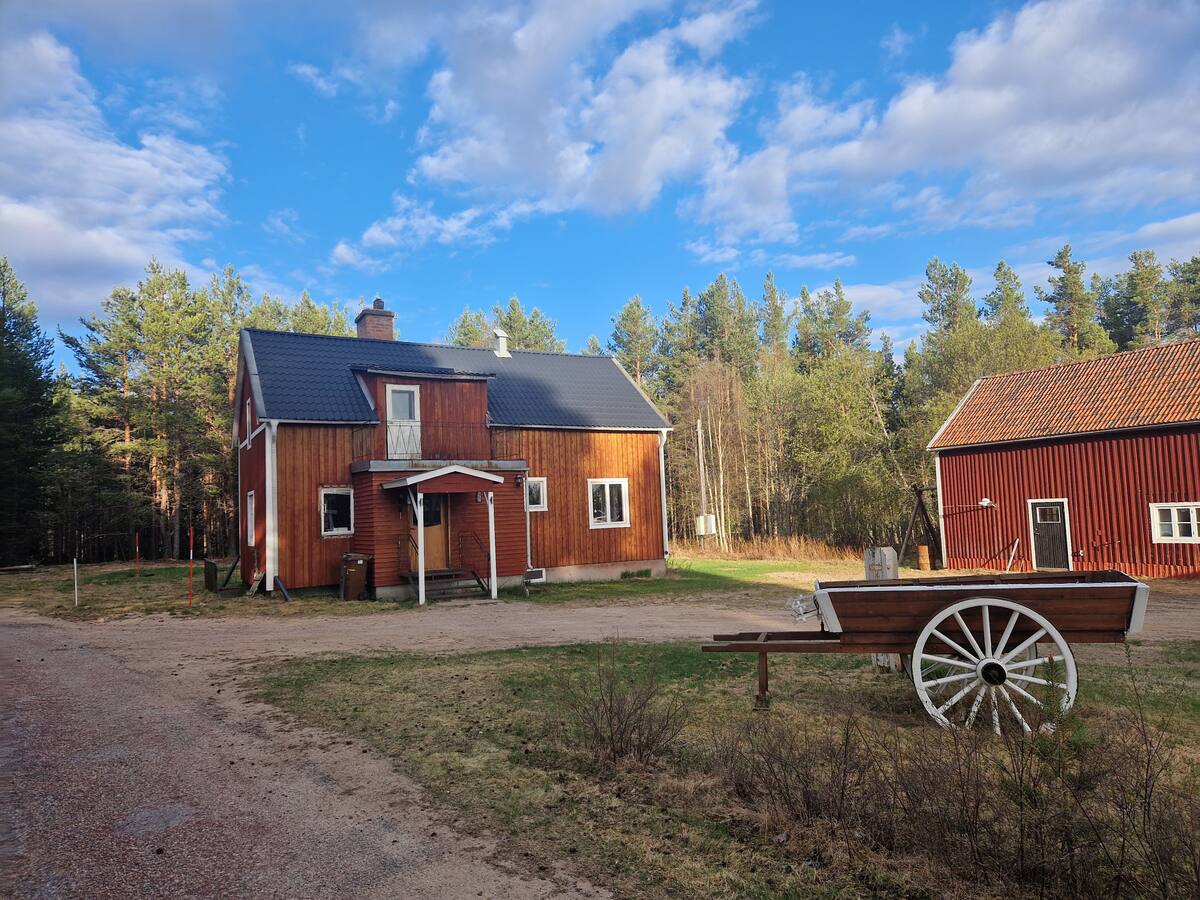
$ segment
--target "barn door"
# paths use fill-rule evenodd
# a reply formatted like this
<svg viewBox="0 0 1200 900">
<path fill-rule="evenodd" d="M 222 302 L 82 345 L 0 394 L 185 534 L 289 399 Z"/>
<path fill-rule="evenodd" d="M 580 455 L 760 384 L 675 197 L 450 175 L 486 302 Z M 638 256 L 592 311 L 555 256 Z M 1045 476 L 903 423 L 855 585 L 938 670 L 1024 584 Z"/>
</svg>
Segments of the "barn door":
<svg viewBox="0 0 1200 900">
<path fill-rule="evenodd" d="M 1070 553 L 1068 541 L 1066 500 L 1032 500 L 1029 505 L 1034 556 L 1034 565 L 1036 569 L 1070 569 Z"/>
</svg>

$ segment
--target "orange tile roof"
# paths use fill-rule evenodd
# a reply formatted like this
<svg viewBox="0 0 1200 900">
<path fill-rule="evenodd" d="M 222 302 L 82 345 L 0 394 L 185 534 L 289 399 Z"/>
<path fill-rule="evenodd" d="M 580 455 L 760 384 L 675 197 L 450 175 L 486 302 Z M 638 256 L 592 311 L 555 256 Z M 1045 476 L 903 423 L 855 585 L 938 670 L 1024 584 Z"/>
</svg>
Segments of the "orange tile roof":
<svg viewBox="0 0 1200 900">
<path fill-rule="evenodd" d="M 1155 426 L 1200 422 L 1200 338 L 1021 372 L 987 376 L 978 380 L 930 443 L 930 450 Z"/>
</svg>

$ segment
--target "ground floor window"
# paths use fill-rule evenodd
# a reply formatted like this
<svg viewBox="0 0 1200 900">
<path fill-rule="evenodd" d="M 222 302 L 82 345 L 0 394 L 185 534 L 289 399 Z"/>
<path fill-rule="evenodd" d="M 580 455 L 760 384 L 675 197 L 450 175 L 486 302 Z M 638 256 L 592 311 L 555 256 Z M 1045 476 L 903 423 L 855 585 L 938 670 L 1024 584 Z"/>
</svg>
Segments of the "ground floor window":
<svg viewBox="0 0 1200 900">
<path fill-rule="evenodd" d="M 1200 501 L 1180 504 L 1150 504 L 1152 539 L 1154 543 L 1200 543 Z"/>
<path fill-rule="evenodd" d="M 322 536 L 353 534 L 353 489 L 349 487 L 323 487 L 320 491 Z"/>
<path fill-rule="evenodd" d="M 590 528 L 629 527 L 628 508 L 628 481 L 624 478 L 617 479 L 589 479 L 588 483 L 590 512 Z"/>
<path fill-rule="evenodd" d="M 526 502 L 528 511 L 547 511 L 547 479 L 543 477 L 528 477 L 526 481 Z"/>
<path fill-rule="evenodd" d="M 246 540 L 247 546 L 255 546 L 255 491 L 249 491 L 246 495 L 245 517 L 246 521 Z"/>
</svg>

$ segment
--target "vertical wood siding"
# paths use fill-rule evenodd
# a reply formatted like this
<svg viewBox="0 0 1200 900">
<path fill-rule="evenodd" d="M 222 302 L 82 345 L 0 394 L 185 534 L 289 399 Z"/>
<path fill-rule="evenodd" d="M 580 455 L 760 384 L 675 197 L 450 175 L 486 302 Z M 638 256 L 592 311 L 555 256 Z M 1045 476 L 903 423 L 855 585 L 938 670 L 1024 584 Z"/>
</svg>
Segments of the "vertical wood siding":
<svg viewBox="0 0 1200 900">
<path fill-rule="evenodd" d="M 341 554 L 354 549 L 353 536 L 323 537 L 321 533 L 320 500 L 319 489 L 323 486 L 352 486 L 350 472 L 352 428 L 345 426 L 282 425 L 278 426 L 277 441 L 279 574 L 289 589 L 334 584 L 339 582 Z M 357 490 L 354 497 L 356 533 L 359 528 L 359 498 Z"/>
<path fill-rule="evenodd" d="M 1016 445 L 941 451 L 941 469 L 947 562 L 950 567 L 1004 568 L 1014 539 L 1021 539 L 1013 568 L 1019 571 L 1031 569 L 1030 538 L 1027 499 L 1067 497 L 1072 551 L 1084 553 L 1072 559 L 1074 568 L 1086 570 L 1116 568 L 1145 578 L 1200 574 L 1200 544 L 1153 544 L 1149 503 L 1200 502 L 1200 428 L 1191 427 L 1068 439 Z M 986 496 L 995 502 L 995 509 L 981 509 L 977 502 Z"/>
<path fill-rule="evenodd" d="M 529 512 L 533 563 L 535 568 L 581 565 L 610 562 L 663 559 L 663 552 L 658 433 L 577 431 L 550 429 L 498 429 L 494 429 L 493 440 L 498 458 L 527 460 L 531 477 L 546 477 L 547 512 Z M 590 502 L 587 481 L 593 478 L 628 478 L 630 528 L 590 529 Z"/>
</svg>

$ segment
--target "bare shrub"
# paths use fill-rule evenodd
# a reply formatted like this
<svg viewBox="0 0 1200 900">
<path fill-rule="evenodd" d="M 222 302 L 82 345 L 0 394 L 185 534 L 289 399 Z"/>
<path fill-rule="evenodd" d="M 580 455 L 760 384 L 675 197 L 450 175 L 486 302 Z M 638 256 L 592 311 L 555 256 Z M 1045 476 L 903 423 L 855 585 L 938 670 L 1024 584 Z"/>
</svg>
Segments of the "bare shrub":
<svg viewBox="0 0 1200 900">
<path fill-rule="evenodd" d="M 1173 752 L 1165 731 L 1150 724 L 1141 710 L 1132 710 L 1114 724 L 1089 732 L 1077 721 L 1066 722 L 1055 734 L 997 740 L 974 732 L 923 729 L 918 735 L 868 720 L 852 708 L 825 719 L 791 720 L 775 714 L 729 723 L 714 734 L 708 761 L 730 792 L 748 808 L 764 812 L 772 827 L 805 834 L 846 866 L 878 852 L 925 858 L 961 879 L 1033 889 L 1041 895 L 1071 897 L 1120 896 L 1180 897 L 1200 895 L 1200 785 L 1195 772 Z"/>
<path fill-rule="evenodd" d="M 595 666 L 584 675 L 570 680 L 563 687 L 561 705 L 567 740 L 571 747 L 585 750 L 598 761 L 608 763 L 629 759 L 646 764 L 664 756 L 674 748 L 687 722 L 687 705 L 683 699 L 664 690 L 656 671 L 652 668 L 624 669 L 620 663 L 618 643 L 610 642 L 596 649 Z"/>
</svg>

